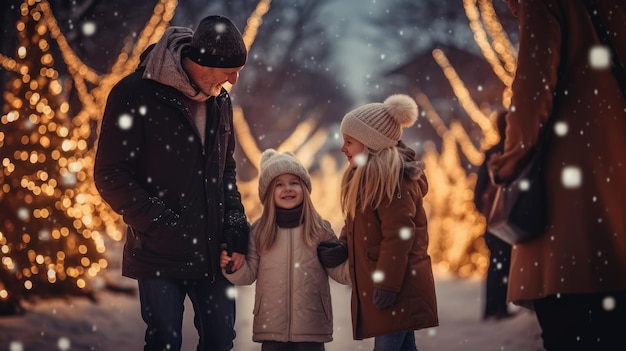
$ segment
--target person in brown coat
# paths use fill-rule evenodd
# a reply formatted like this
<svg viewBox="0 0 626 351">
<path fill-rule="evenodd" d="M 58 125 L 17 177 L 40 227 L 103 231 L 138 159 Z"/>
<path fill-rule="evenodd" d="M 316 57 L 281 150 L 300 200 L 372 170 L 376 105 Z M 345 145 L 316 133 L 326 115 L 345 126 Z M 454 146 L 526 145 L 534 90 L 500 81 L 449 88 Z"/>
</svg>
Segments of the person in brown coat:
<svg viewBox="0 0 626 351">
<path fill-rule="evenodd" d="M 342 209 L 346 218 L 340 238 L 348 247 L 348 257 L 352 286 L 352 297 L 351 301 L 353 333 L 355 339 L 375 337 L 375 351 L 399 350 L 416 350 L 414 330 L 438 326 L 437 305 L 431 259 L 427 252 L 428 244 L 427 217 L 423 205 L 423 198 L 428 188 L 422 162 L 417 162 L 415 152 L 400 141 L 403 128 L 414 124 L 417 118 L 417 106 L 414 100 L 407 95 L 397 94 L 389 97 L 382 103 L 373 103 L 362 106 L 345 115 L 340 126 L 344 141 L 342 151 L 350 162 L 342 180 L 341 197 Z"/>
<path fill-rule="evenodd" d="M 561 0 L 508 1 L 519 22 L 519 50 L 516 76 L 512 88 L 512 104 L 508 116 L 504 152 L 491 158 L 488 166 L 496 179 L 506 182 L 513 178 L 536 143 L 548 117 L 555 119 L 554 134 L 548 151 L 545 174 L 550 222 L 548 228 L 538 239 L 513 246 L 509 279 L 508 300 L 534 308 L 542 331 L 543 344 L 546 350 L 626 350 L 626 339 L 623 334 L 626 317 L 626 167 L 626 101 L 611 67 L 611 49 L 602 44 L 583 1 Z M 624 1 L 596 0 L 596 10 L 622 67 L 626 58 L 626 5 Z"/>
</svg>

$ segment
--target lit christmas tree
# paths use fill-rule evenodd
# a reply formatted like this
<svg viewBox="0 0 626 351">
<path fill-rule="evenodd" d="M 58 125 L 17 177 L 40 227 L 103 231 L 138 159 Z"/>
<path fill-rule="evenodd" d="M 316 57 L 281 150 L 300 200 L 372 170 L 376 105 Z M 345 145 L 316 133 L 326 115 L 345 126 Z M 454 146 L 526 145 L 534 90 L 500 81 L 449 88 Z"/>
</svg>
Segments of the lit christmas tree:
<svg viewBox="0 0 626 351">
<path fill-rule="evenodd" d="M 0 122 L 0 159 L 2 163 L 0 201 L 0 313 L 14 313 L 19 311 L 19 300 L 33 296 L 90 295 L 93 287 L 92 281 L 107 264 L 102 236 L 98 230 L 103 223 L 92 214 L 97 210 L 89 191 L 89 162 L 87 141 L 74 137 L 74 128 L 68 116 L 69 104 L 64 98 L 62 85 L 50 50 L 51 38 L 39 2 L 24 2 L 20 8 L 22 17 L 16 25 L 19 41 L 14 60 L 3 56 L 1 66 L 14 73 L 4 94 L 2 116 Z"/>
</svg>

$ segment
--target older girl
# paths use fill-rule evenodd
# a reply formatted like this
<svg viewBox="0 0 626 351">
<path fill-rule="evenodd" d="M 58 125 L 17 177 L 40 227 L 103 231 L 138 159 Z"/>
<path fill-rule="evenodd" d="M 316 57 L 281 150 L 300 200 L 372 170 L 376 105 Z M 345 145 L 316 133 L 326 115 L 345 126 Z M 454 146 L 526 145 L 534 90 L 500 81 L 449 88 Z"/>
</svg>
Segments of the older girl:
<svg viewBox="0 0 626 351">
<path fill-rule="evenodd" d="M 427 220 L 422 201 L 428 187 L 422 164 L 416 160 L 414 151 L 401 142 L 402 128 L 413 125 L 417 118 L 417 105 L 408 95 L 392 95 L 382 103 L 367 104 L 346 114 L 341 123 L 341 130 L 344 140 L 342 150 L 349 162 L 349 168 L 345 171 L 341 191 L 342 208 L 346 219 L 340 239 L 347 244 L 352 285 L 352 308 L 353 334 L 355 339 L 375 337 L 375 351 L 417 350 L 415 342 L 414 330 L 437 326 L 438 322 L 435 290 L 430 257 L 427 252 L 428 241 Z"/>
</svg>

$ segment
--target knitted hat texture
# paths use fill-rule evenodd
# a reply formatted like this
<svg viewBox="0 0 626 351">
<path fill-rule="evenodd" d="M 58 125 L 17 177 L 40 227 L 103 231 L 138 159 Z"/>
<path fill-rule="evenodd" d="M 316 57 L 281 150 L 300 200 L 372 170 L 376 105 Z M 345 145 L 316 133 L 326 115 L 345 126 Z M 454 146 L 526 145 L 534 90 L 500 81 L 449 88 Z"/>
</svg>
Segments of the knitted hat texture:
<svg viewBox="0 0 626 351">
<path fill-rule="evenodd" d="M 260 167 L 259 188 L 258 190 L 261 201 L 264 199 L 269 186 L 275 177 L 285 174 L 292 174 L 297 176 L 303 181 L 310 194 L 311 190 L 311 179 L 308 172 L 294 154 L 290 152 L 279 153 L 273 149 L 266 149 L 261 156 Z"/>
<path fill-rule="evenodd" d="M 346 134 L 356 139 L 372 150 L 378 150 L 390 147 L 395 146 L 401 138 L 403 128 L 412 126 L 416 122 L 418 115 L 418 107 L 415 101 L 407 95 L 401 94 L 395 94 L 390 96 L 382 103 L 370 103 L 357 108 L 347 113 L 343 119 L 340 128 L 341 132 Z"/>
<path fill-rule="evenodd" d="M 208 67 L 227 68 L 235 68 L 245 65 L 247 58 L 247 50 L 241 34 L 237 28 L 228 18 L 221 16 L 209 16 L 201 20 L 191 39 L 191 43 L 186 52 L 186 56 L 200 65 Z"/>
</svg>

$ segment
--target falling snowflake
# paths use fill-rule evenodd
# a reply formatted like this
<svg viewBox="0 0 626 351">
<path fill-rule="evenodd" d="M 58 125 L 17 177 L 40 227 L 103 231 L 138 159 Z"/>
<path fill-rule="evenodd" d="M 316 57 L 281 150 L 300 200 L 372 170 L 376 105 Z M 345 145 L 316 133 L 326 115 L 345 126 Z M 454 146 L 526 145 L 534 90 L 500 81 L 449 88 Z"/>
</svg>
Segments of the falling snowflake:
<svg viewBox="0 0 626 351">
<path fill-rule="evenodd" d="M 378 283 L 383 281 L 385 277 L 385 273 L 379 270 L 375 270 L 372 274 L 372 279 L 374 283 Z"/>
<path fill-rule="evenodd" d="M 41 229 L 38 233 L 38 237 L 40 241 L 49 241 L 51 237 L 51 235 L 50 230 L 46 229 Z"/>
<path fill-rule="evenodd" d="M 237 295 L 237 292 L 236 287 L 232 286 L 226 289 L 226 295 L 228 298 L 233 300 L 236 299 Z"/>
<path fill-rule="evenodd" d="M 73 172 L 68 172 L 62 175 L 62 184 L 66 186 L 70 187 L 74 186 L 77 182 L 77 178 L 75 173 Z"/>
<path fill-rule="evenodd" d="M 556 122 L 554 126 L 554 131 L 556 135 L 562 137 L 568 134 L 568 125 L 566 122 L 560 121 L 558 122 Z"/>
<path fill-rule="evenodd" d="M 354 157 L 354 162 L 357 167 L 360 167 L 365 165 L 367 161 L 367 155 L 364 153 L 362 153 L 355 156 Z"/>
<path fill-rule="evenodd" d="M 215 25 L 215 29 L 216 33 L 223 33 L 226 29 L 226 27 L 224 23 L 218 23 Z"/>
<path fill-rule="evenodd" d="M 25 221 L 29 220 L 30 216 L 30 214 L 29 210 L 25 207 L 20 207 L 17 212 L 17 215 L 20 220 Z"/>
<path fill-rule="evenodd" d="M 82 28 L 82 33 L 86 36 L 88 37 L 93 35 L 94 34 L 95 34 L 97 28 L 95 23 L 91 21 L 87 21 L 83 23 Z"/>
<path fill-rule="evenodd" d="M 562 183 L 565 188 L 569 189 L 580 188 L 582 181 L 582 173 L 579 167 L 572 166 L 568 166 L 563 169 L 561 175 L 561 179 Z"/>
<path fill-rule="evenodd" d="M 399 231 L 399 235 L 400 239 L 405 240 L 409 240 L 412 236 L 412 231 L 410 228 L 406 227 L 402 227 Z"/>
<path fill-rule="evenodd" d="M 59 349 L 59 350 L 63 351 L 70 350 L 71 345 L 69 339 L 65 337 L 60 337 L 62 338 L 59 338 L 57 345 Z"/>
<path fill-rule="evenodd" d="M 603 299 L 602 304 L 603 308 L 607 311 L 611 311 L 614 310 L 616 304 L 615 299 L 615 298 L 611 296 L 608 296 Z"/>
<path fill-rule="evenodd" d="M 522 179 L 521 181 L 520 179 L 519 186 L 518 184 L 520 190 L 523 191 L 528 191 L 530 188 L 530 181 L 527 179 Z"/>
<path fill-rule="evenodd" d="M 119 117 L 118 122 L 118 124 L 120 128 L 124 130 L 128 130 L 132 127 L 133 121 L 132 116 L 129 114 L 123 114 Z"/>
<path fill-rule="evenodd" d="M 610 65 L 611 57 L 610 53 L 606 46 L 600 45 L 596 45 L 598 46 L 594 46 L 590 49 L 588 57 L 591 68 L 598 70 L 607 69 Z"/>
<path fill-rule="evenodd" d="M 12 341 L 9 346 L 9 351 L 23 351 L 24 349 L 23 345 L 21 342 L 17 341 Z"/>
</svg>

